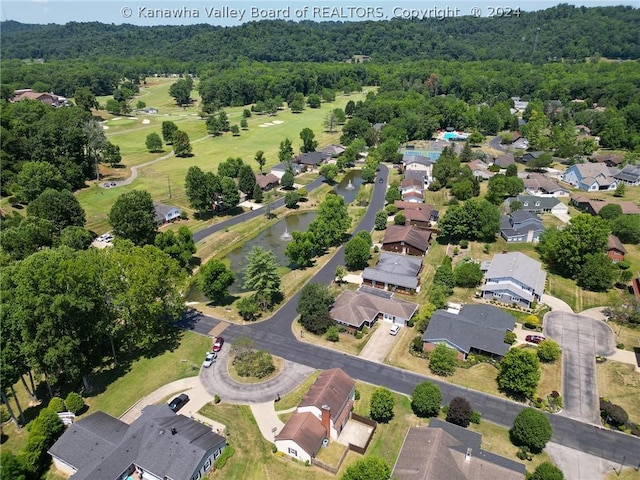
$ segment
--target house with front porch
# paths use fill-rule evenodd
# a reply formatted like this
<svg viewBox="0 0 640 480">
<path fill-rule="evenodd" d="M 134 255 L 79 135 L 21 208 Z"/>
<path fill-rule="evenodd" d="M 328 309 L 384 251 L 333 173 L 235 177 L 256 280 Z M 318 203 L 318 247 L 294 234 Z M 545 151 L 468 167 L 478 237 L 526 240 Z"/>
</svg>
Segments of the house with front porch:
<svg viewBox="0 0 640 480">
<path fill-rule="evenodd" d="M 385 235 L 382 241 L 382 250 L 399 253 L 420 256 L 425 255 L 428 251 L 431 238 L 431 232 L 411 225 L 392 225 L 387 228 Z"/>
<path fill-rule="evenodd" d="M 381 252 L 378 262 L 375 267 L 369 267 L 365 268 L 362 274 L 363 284 L 369 286 L 385 290 L 410 294 L 417 292 L 419 287 L 419 276 L 422 269 L 422 257 L 405 256 L 400 254 L 385 252 Z"/>
<path fill-rule="evenodd" d="M 587 191 L 611 190 L 615 190 L 618 182 L 613 176 L 617 173 L 617 169 L 613 169 L 602 163 L 586 163 L 584 164 L 576 164 L 569 167 L 562 175 L 562 180 L 576 188 Z"/>
</svg>

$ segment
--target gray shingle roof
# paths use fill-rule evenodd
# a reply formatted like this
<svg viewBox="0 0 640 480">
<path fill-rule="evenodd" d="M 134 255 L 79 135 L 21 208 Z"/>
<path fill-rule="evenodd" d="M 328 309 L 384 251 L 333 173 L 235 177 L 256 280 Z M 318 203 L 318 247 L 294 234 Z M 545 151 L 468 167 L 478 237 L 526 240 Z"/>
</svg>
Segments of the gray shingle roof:
<svg viewBox="0 0 640 480">
<path fill-rule="evenodd" d="M 153 473 L 162 478 L 168 477 L 177 480 L 189 480 L 209 450 L 223 446 L 226 442 L 225 438 L 211 431 L 209 427 L 182 415 L 177 415 L 169 409 L 168 404 L 148 406 L 144 408 L 141 416 L 125 430 L 123 435 L 118 438 L 117 425 L 123 423 L 116 419 L 107 420 L 108 415 L 101 412 L 91 415 L 86 421 L 99 414 L 98 418 L 85 423 L 83 419 L 68 429 L 53 446 L 50 452 L 79 470 L 73 475 L 72 480 L 96 479 L 115 480 L 133 464 Z M 80 451 L 87 452 L 87 445 L 93 445 L 103 429 L 112 431 L 108 434 L 114 441 L 105 442 L 95 454 L 77 464 L 72 463 L 76 461 L 78 445 L 82 445 Z M 73 428 L 82 424 L 83 428 Z M 172 435 L 172 428 L 177 432 Z"/>
<path fill-rule="evenodd" d="M 506 330 L 513 330 L 516 318 L 491 305 L 464 305 L 459 314 L 450 313 L 444 310 L 437 310 L 432 316 L 428 326 L 422 337 L 423 341 L 434 343 L 445 341 L 462 352 L 467 353 L 473 348 L 499 355 L 504 355 L 509 349 L 509 345 L 503 342 Z"/>
<path fill-rule="evenodd" d="M 505 279 L 512 278 L 529 287 L 539 296 L 543 294 L 546 277 L 546 273 L 541 267 L 540 263 L 519 252 L 510 252 L 512 253 L 495 254 L 485 275 L 487 281 L 494 279 Z M 497 285 L 483 285 L 482 291 L 491 291 L 496 289 Z M 509 284 L 514 288 L 521 292 L 526 292 L 518 288 L 513 284 Z M 530 293 L 528 293 L 530 302 L 533 298 Z"/>
<path fill-rule="evenodd" d="M 562 202 L 554 197 L 546 197 L 531 195 L 519 195 L 515 197 L 509 197 L 506 201 L 508 205 L 517 200 L 523 204 L 523 210 L 528 210 L 551 209 Z M 538 207 L 535 203 L 539 203 Z"/>
<path fill-rule="evenodd" d="M 400 318 L 409 319 L 414 314 L 418 307 L 417 304 L 410 302 L 393 298 L 383 298 L 382 296 L 369 294 L 364 291 L 354 291 L 346 290 L 337 297 L 331 310 L 330 315 L 335 320 L 359 328 L 366 321 L 370 321 L 376 318 L 379 313 L 386 313 Z"/>
</svg>

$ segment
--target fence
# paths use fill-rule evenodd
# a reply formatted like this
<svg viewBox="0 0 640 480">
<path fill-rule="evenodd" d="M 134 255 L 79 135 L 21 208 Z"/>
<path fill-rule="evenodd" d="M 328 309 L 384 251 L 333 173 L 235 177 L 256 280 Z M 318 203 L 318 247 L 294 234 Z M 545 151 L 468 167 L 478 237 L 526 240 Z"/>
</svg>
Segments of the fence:
<svg viewBox="0 0 640 480">
<path fill-rule="evenodd" d="M 347 453 L 349 452 L 350 448 L 345 448 L 339 460 L 335 466 L 331 466 L 315 458 L 311 458 L 311 464 L 319 467 L 335 475 L 336 475 L 342 464 Z"/>
<path fill-rule="evenodd" d="M 372 427 L 372 431 L 363 447 L 349 443 L 348 449 L 360 454 L 364 454 L 377 428 L 377 422 L 365 417 L 359 415 L 352 411 L 351 419 L 370 426 Z"/>
</svg>

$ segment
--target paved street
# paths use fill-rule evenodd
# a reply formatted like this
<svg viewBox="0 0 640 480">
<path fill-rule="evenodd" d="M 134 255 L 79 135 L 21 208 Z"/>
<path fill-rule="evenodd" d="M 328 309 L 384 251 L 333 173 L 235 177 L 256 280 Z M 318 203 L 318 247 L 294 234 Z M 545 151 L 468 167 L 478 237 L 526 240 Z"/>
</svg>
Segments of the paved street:
<svg viewBox="0 0 640 480">
<path fill-rule="evenodd" d="M 562 414 L 574 419 L 594 424 L 599 424 L 599 407 L 595 359 L 596 355 L 611 355 L 615 350 L 615 343 L 610 328 L 602 322 L 589 317 L 566 312 L 552 311 L 545 316 L 545 334 L 559 343 L 563 350 L 563 386 L 564 408 Z"/>
<path fill-rule="evenodd" d="M 439 385 L 443 395 L 443 403 L 447 403 L 455 396 L 464 396 L 470 401 L 474 409 L 481 412 L 484 419 L 510 428 L 517 413 L 523 408 L 521 404 L 422 376 L 411 372 L 297 341 L 291 331 L 291 323 L 297 315 L 296 308 L 299 297 L 299 292 L 285 304 L 267 321 L 249 325 L 230 325 L 225 331 L 225 338 L 229 343 L 239 336 L 251 337 L 258 346 L 286 359 L 314 368 L 325 369 L 340 367 L 353 378 L 376 385 L 382 385 L 395 391 L 409 395 L 418 383 L 429 380 Z M 640 440 L 632 436 L 587 424 L 559 415 L 549 415 L 554 431 L 552 441 L 615 462 L 621 462 L 626 459 L 637 458 L 640 450 Z M 379 175 L 385 179 L 385 184 L 375 184 L 371 203 L 357 230 L 371 231 L 374 224 L 375 212 L 383 208 L 388 170 L 386 166 L 381 165 Z M 183 321 L 184 328 L 206 335 L 221 321 L 192 311 Z M 344 251 L 341 247 L 334 257 L 312 279 L 316 282 L 330 284 L 334 277 L 336 265 L 344 264 Z"/>
</svg>

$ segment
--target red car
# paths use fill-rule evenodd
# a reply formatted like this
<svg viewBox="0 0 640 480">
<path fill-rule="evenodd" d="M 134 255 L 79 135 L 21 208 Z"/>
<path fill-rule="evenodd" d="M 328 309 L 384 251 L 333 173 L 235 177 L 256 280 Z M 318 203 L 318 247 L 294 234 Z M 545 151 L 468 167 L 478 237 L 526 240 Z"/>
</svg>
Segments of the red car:
<svg viewBox="0 0 640 480">
<path fill-rule="evenodd" d="M 538 344 L 547 339 L 544 336 L 540 335 L 527 335 L 525 339 L 526 341 L 531 343 Z"/>
<path fill-rule="evenodd" d="M 213 346 L 212 351 L 214 352 L 218 352 L 221 350 L 223 343 L 224 345 L 224 341 L 223 337 L 215 337 Z"/>
</svg>

